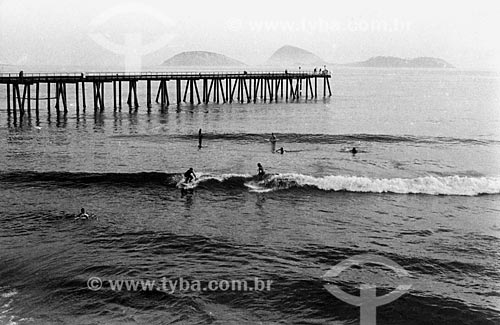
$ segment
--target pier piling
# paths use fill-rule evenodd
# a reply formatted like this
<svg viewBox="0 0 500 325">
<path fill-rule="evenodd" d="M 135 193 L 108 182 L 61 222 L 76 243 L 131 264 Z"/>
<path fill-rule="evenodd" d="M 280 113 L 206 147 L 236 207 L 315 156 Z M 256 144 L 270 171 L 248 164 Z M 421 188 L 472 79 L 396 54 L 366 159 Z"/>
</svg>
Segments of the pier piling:
<svg viewBox="0 0 500 325">
<path fill-rule="evenodd" d="M 10 90 L 11 86 L 10 83 L 8 83 L 6 84 L 7 88 L 7 108 L 8 114 L 9 116 L 11 111 L 10 100 Z"/>
<path fill-rule="evenodd" d="M 83 111 L 87 110 L 86 109 L 86 97 L 85 84 L 82 80 L 81 87 L 82 85 L 82 103 Z"/>
<path fill-rule="evenodd" d="M 47 85 L 47 112 L 49 116 L 51 112 L 51 105 L 50 107 L 51 99 L 51 89 L 50 82 L 48 82 Z"/>
<path fill-rule="evenodd" d="M 77 81 L 75 84 L 75 95 L 76 111 L 78 115 L 80 110 L 79 101 L 79 84 Z"/>
<path fill-rule="evenodd" d="M 27 108 L 28 116 L 31 116 L 31 88 L 30 84 L 26 84 L 28 85 L 25 85 L 25 90 L 27 94 Z"/>
<path fill-rule="evenodd" d="M 39 101 L 40 83 L 36 83 L 35 90 L 35 109 L 36 119 L 38 122 L 39 118 Z"/>
</svg>

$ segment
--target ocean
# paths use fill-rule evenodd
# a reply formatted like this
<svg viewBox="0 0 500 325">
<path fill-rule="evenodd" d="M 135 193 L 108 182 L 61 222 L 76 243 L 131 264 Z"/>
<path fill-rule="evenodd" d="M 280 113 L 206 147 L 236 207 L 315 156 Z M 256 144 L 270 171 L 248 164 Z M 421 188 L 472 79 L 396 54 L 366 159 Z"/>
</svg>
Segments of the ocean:
<svg viewBox="0 0 500 325">
<path fill-rule="evenodd" d="M 92 106 L 76 115 L 73 91 L 68 90 L 70 106 L 68 115 L 47 115 L 44 101 L 38 121 L 34 115 L 15 120 L 7 116 L 5 86 L 0 89 L 0 324 L 359 324 L 362 307 L 345 302 L 326 289 L 333 284 L 348 294 L 361 297 L 363 285 L 374 286 L 378 296 L 390 293 L 400 284 L 412 285 L 399 298 L 383 304 L 376 299 L 376 324 L 500 324 L 500 74 L 491 72 L 450 70 L 368 69 L 333 69 L 332 74 L 332 97 L 295 101 L 170 106 L 162 111 L 157 104 L 148 112 L 145 106 L 145 85 L 139 85 L 139 109 L 114 111 L 108 96 L 104 112 L 94 112 Z M 344 269 L 335 277 L 324 277 L 327 272 L 344 261 L 371 256 L 392 260 L 405 274 L 371 261 Z M 184 172 L 192 166 L 197 176 L 196 187 L 187 193 L 177 188 Z M 275 150 L 284 147 L 284 154 L 273 152 L 269 139 L 273 132 L 277 139 Z M 249 290 L 225 286 L 235 281 L 248 282 Z M 92 216 L 87 220 L 75 219 L 83 206 Z M 261 163 L 268 176 L 257 180 L 257 163 Z M 203 147 L 198 149 L 198 130 L 203 129 Z M 213 282 L 217 288 L 206 288 Z"/>
</svg>

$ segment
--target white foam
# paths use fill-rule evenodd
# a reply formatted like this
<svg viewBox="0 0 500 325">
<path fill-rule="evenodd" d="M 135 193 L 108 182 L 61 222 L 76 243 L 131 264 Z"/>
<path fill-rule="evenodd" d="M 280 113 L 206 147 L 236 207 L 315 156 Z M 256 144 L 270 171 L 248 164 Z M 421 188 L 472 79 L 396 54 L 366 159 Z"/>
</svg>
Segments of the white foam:
<svg viewBox="0 0 500 325">
<path fill-rule="evenodd" d="M 207 173 L 199 173 L 198 178 L 198 182 L 210 180 L 216 180 L 220 182 L 233 178 L 251 178 L 252 176 L 253 175 L 247 174 L 235 174 L 229 173 L 227 174 L 215 175 Z"/>
<path fill-rule="evenodd" d="M 1 297 L 4 298 L 9 298 L 14 296 L 18 294 L 18 292 L 14 289 L 15 290 L 11 290 L 7 292 L 1 294 Z"/>
<path fill-rule="evenodd" d="M 268 188 L 262 187 L 257 183 L 251 182 L 247 182 L 243 184 L 247 187 L 248 187 L 250 192 L 260 193 L 264 193 L 268 192 L 273 191 L 273 188 Z"/>
<path fill-rule="evenodd" d="M 482 194 L 500 194 L 500 177 L 475 177 L 453 176 L 439 177 L 429 176 L 414 178 L 393 178 L 389 179 L 352 176 L 332 175 L 319 178 L 298 174 L 280 174 L 272 177 L 266 181 L 267 186 L 282 188 L 313 186 L 321 190 L 338 191 L 382 193 L 419 194 L 442 195 L 455 195 L 472 196 Z"/>
<path fill-rule="evenodd" d="M 13 301 L 12 297 L 13 297 L 18 294 L 18 291 L 14 289 L 10 289 L 5 292 L 0 293 L 1 300 L 0 299 L 1 304 L 0 313 L 0 324 L 11 325 L 19 324 L 15 321 L 17 317 L 13 315 L 11 315 L 11 311 L 12 311 L 11 305 Z M 0 291 L 2 291 L 6 289 L 7 288 L 1 288 L 0 286 Z M 3 299 L 8 300 L 6 301 L 2 301 Z"/>
</svg>

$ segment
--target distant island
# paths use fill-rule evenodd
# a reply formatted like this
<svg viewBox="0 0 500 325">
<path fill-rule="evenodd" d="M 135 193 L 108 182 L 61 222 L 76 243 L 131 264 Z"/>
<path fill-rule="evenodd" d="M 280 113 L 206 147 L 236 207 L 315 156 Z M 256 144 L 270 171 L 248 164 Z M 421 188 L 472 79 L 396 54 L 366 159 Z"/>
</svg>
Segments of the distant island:
<svg viewBox="0 0 500 325">
<path fill-rule="evenodd" d="M 266 61 L 265 65 L 276 66 L 320 66 L 328 63 L 315 54 L 306 50 L 293 46 L 285 45 L 274 52 L 270 58 Z"/>
<path fill-rule="evenodd" d="M 421 57 L 410 59 L 388 56 L 379 56 L 373 57 L 365 61 L 342 64 L 329 63 L 317 55 L 311 52 L 301 48 L 289 45 L 285 45 L 275 51 L 264 64 L 268 66 L 292 68 L 297 68 L 300 66 L 306 69 L 311 69 L 311 67 L 316 67 L 320 68 L 324 65 L 333 66 L 358 67 L 381 68 L 431 68 L 450 69 L 455 67 L 443 59 L 430 57 Z M 188 51 L 177 54 L 166 60 L 161 64 L 164 66 L 170 66 L 227 67 L 241 67 L 247 65 L 240 61 L 218 53 L 205 51 Z"/>
<path fill-rule="evenodd" d="M 212 52 L 204 51 L 189 51 L 187 52 L 183 52 L 173 56 L 162 63 L 163 66 L 229 66 L 245 66 L 246 64 L 242 62 L 228 57 L 224 55 Z"/>
<path fill-rule="evenodd" d="M 373 57 L 365 61 L 346 64 L 343 64 L 343 66 L 357 67 L 369 67 L 392 68 L 455 68 L 454 66 L 444 60 L 439 58 L 425 57 L 420 57 L 412 59 L 407 59 L 389 56 L 376 56 L 378 57 Z"/>
</svg>

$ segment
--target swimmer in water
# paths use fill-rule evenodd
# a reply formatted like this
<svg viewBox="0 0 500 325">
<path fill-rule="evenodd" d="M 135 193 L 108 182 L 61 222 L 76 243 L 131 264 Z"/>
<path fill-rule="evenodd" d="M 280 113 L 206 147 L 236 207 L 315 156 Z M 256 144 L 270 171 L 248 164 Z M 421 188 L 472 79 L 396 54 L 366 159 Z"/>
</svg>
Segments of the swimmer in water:
<svg viewBox="0 0 500 325">
<path fill-rule="evenodd" d="M 356 148 L 354 147 L 349 151 L 354 155 L 358 152 Z"/>
<path fill-rule="evenodd" d="M 257 164 L 258 168 L 258 174 L 259 178 L 261 178 L 265 176 L 265 172 L 261 164 L 259 163 Z"/>
<path fill-rule="evenodd" d="M 80 219 L 84 220 L 89 219 L 89 215 L 86 212 L 84 208 L 81 208 L 81 212 L 74 218 L 76 219 Z"/>
<path fill-rule="evenodd" d="M 196 176 L 194 172 L 193 168 L 191 168 L 185 172 L 184 175 L 185 179 L 185 183 L 188 183 L 192 181 Z"/>
</svg>

